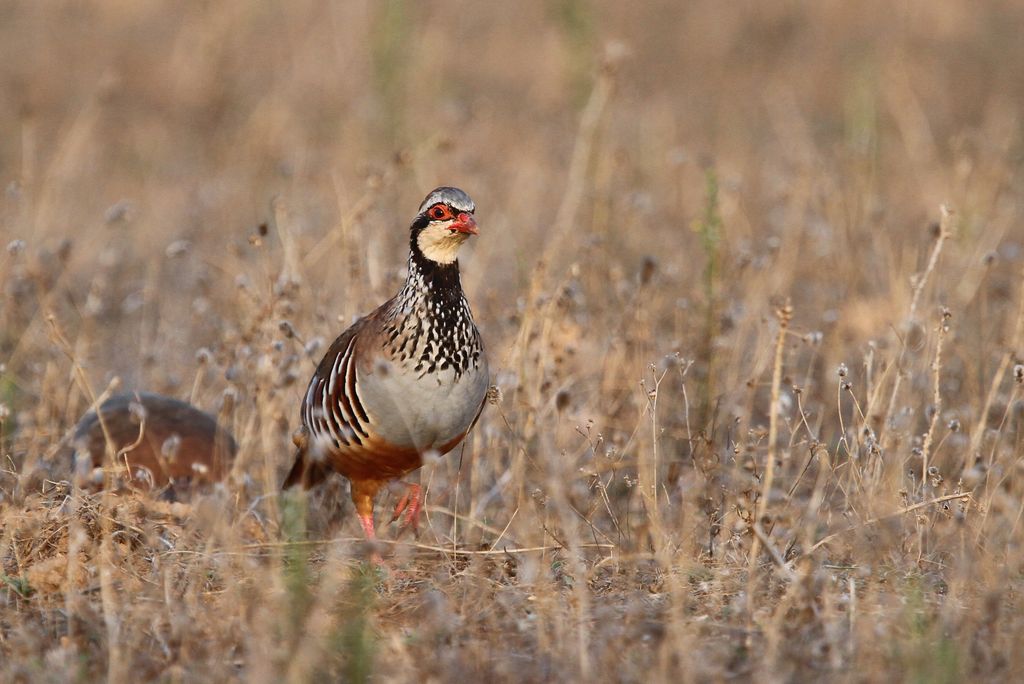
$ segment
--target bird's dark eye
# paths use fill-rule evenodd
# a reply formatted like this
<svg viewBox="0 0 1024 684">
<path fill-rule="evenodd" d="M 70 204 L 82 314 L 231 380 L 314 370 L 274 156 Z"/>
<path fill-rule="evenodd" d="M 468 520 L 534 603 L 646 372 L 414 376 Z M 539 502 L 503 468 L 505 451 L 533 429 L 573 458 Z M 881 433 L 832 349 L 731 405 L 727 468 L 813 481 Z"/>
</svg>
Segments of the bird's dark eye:
<svg viewBox="0 0 1024 684">
<path fill-rule="evenodd" d="M 444 206 L 438 205 L 431 209 L 429 213 L 431 217 L 436 220 L 440 220 L 444 219 L 448 217 L 448 212 Z"/>
</svg>

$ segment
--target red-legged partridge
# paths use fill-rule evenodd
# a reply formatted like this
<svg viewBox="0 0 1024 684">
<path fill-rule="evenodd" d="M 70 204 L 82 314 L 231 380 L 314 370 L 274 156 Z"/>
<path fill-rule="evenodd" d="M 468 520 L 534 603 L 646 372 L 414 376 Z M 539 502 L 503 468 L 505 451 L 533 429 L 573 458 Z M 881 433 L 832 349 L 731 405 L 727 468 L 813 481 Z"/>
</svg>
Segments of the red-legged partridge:
<svg viewBox="0 0 1024 684">
<path fill-rule="evenodd" d="M 221 481 L 228 471 L 237 451 L 236 443 L 231 434 L 218 425 L 215 418 L 187 403 L 163 395 L 141 392 L 132 392 L 111 397 L 100 406 L 99 413 L 90 411 L 77 423 L 70 447 L 74 454 L 75 475 L 84 486 L 93 487 L 102 484 L 102 470 L 108 438 L 115 453 L 115 476 L 131 488 L 169 488 L 170 494 L 182 493 L 194 485 Z"/>
<path fill-rule="evenodd" d="M 306 489 L 323 480 L 333 470 L 351 480 L 351 496 L 367 539 L 374 539 L 373 500 L 380 487 L 421 467 L 426 453 L 444 454 L 460 443 L 480 415 L 489 384 L 488 368 L 481 339 L 460 283 L 457 253 L 461 245 L 478 231 L 474 216 L 475 204 L 464 191 L 451 187 L 439 187 L 426 197 L 412 222 L 407 280 L 399 293 L 347 329 L 331 345 L 312 378 L 301 407 L 301 427 L 294 436 L 298 455 L 283 487 L 301 483 Z M 414 484 L 395 510 L 395 519 L 404 511 L 406 523 L 416 524 L 420 503 L 419 487 Z"/>
</svg>

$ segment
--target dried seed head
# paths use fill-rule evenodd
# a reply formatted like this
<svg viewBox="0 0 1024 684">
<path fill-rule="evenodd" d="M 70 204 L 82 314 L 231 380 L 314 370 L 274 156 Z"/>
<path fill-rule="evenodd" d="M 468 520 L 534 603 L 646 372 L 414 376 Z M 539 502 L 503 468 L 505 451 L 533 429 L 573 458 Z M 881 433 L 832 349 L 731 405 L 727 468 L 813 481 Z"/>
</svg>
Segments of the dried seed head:
<svg viewBox="0 0 1024 684">
<path fill-rule="evenodd" d="M 183 239 L 184 240 L 176 240 L 168 245 L 165 250 L 165 255 L 169 258 L 175 258 L 180 257 L 188 253 L 191 248 L 191 242 Z"/>
<path fill-rule="evenodd" d="M 953 432 L 959 432 L 961 429 L 961 424 L 959 420 L 953 417 L 948 423 L 948 429 Z"/>
<path fill-rule="evenodd" d="M 837 370 L 838 377 L 843 378 L 847 377 L 848 373 L 848 368 L 845 363 L 840 363 Z"/>
<path fill-rule="evenodd" d="M 776 308 L 775 315 L 784 326 L 790 322 L 793 316 L 794 310 L 791 302 L 787 299 L 782 305 Z"/>
<path fill-rule="evenodd" d="M 283 320 L 279 322 L 279 327 L 280 331 L 284 334 L 286 338 L 290 339 L 295 337 L 295 331 L 291 323 L 287 320 Z"/>
<path fill-rule="evenodd" d="M 195 358 L 197 363 L 202 366 L 210 364 L 213 360 L 213 354 L 207 347 L 202 347 L 196 351 Z"/>
<path fill-rule="evenodd" d="M 230 411 L 234 408 L 238 395 L 237 389 L 233 387 L 228 387 L 222 392 L 221 401 L 221 409 L 224 411 Z"/>
<path fill-rule="evenodd" d="M 1014 377 L 1015 381 L 1019 384 L 1024 384 L 1024 364 L 1017 364 L 1014 368 Z"/>
<path fill-rule="evenodd" d="M 104 219 L 106 223 L 111 224 L 126 222 L 130 221 L 134 213 L 134 205 L 129 201 L 123 200 L 116 203 L 107 209 L 104 215 Z"/>
<path fill-rule="evenodd" d="M 16 239 L 8 243 L 7 247 L 7 251 L 11 256 L 15 256 L 19 255 L 25 251 L 26 245 L 25 240 Z"/>
<path fill-rule="evenodd" d="M 304 348 L 305 352 L 308 356 L 313 356 L 322 348 L 324 341 L 322 337 L 314 337 L 307 342 Z"/>
<path fill-rule="evenodd" d="M 129 404 L 129 411 L 132 417 L 133 422 L 140 423 L 145 419 L 147 412 L 143 404 L 137 401 L 131 401 Z"/>
<path fill-rule="evenodd" d="M 823 339 L 823 333 L 820 331 L 812 331 L 802 336 L 802 341 L 812 346 L 816 346 L 820 345 Z"/>
</svg>

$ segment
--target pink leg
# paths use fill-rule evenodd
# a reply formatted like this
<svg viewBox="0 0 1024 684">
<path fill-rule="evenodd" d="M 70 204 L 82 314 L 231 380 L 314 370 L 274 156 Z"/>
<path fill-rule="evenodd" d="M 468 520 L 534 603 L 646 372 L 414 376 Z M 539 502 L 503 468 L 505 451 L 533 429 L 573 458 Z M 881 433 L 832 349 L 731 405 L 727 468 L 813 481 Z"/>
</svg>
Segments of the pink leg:
<svg viewBox="0 0 1024 684">
<path fill-rule="evenodd" d="M 372 548 L 375 546 L 376 537 L 372 514 L 367 515 L 357 514 L 358 518 L 367 540 Z M 372 550 L 370 556 L 370 561 L 374 566 L 384 569 L 385 565 L 381 556 L 376 550 Z"/>
<path fill-rule="evenodd" d="M 368 541 L 374 541 L 376 538 L 374 524 L 372 515 L 368 515 L 358 514 L 358 518 L 365 535 Z"/>
<path fill-rule="evenodd" d="M 415 533 L 418 531 L 419 518 L 422 508 L 422 490 L 420 484 L 409 484 L 406 492 L 399 501 L 395 509 L 391 522 L 396 522 L 400 517 L 404 517 L 400 527 L 411 527 Z"/>
<path fill-rule="evenodd" d="M 380 486 L 380 482 L 371 480 L 352 480 L 352 499 L 355 505 L 358 520 L 371 549 L 375 549 L 375 543 L 376 538 L 373 515 L 373 498 Z M 372 550 L 370 558 L 374 565 L 380 566 L 382 562 L 380 555 L 376 550 Z"/>
</svg>

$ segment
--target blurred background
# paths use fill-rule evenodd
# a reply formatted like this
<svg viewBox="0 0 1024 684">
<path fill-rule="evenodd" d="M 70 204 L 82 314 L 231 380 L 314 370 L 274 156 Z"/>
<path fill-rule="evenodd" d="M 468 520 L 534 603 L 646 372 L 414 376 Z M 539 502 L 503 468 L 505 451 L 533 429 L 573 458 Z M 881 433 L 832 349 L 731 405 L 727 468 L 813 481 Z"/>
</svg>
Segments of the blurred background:
<svg viewBox="0 0 1024 684">
<path fill-rule="evenodd" d="M 563 233 L 572 248 L 553 255 L 556 269 L 576 260 L 590 277 L 607 277 L 609 266 L 636 272 L 644 255 L 655 255 L 683 299 L 705 266 L 694 221 L 703 214 L 706 169 L 717 173 L 728 260 L 756 261 L 773 249 L 802 257 L 794 268 L 769 268 L 757 291 L 813 298 L 797 310 L 815 327 L 824 313 L 853 306 L 860 315 L 849 325 L 875 326 L 870 305 L 904 295 L 906 282 L 890 283 L 888 273 L 915 255 L 925 227 L 945 201 L 960 213 L 966 249 L 980 255 L 997 248 L 1018 219 L 1024 50 L 1018 38 L 1024 7 L 1014 2 L 736 2 L 653 2 L 640 5 L 562 0 L 482 7 L 470 2 L 218 3 L 181 6 L 159 2 L 5 3 L 0 8 L 0 167 L 2 232 L 68 260 L 64 324 L 76 328 L 91 317 L 97 328 L 83 352 L 97 381 L 109 371 L 152 384 L 187 376 L 194 348 L 213 342 L 225 317 L 214 302 L 242 274 L 260 288 L 271 274 L 246 240 L 262 223 L 274 223 L 273 198 L 285 199 L 301 275 L 319 305 L 349 317 L 391 291 L 386 272 L 403 267 L 405 228 L 421 196 L 440 182 L 461 185 L 477 200 L 486 231 L 463 261 L 474 299 L 500 298 L 495 313 L 510 312 L 549 236 Z M 580 116 L 609 48 L 616 65 L 613 96 L 601 114 L 580 206 L 572 226 L 552 225 L 565 194 Z M 9 355 L 33 320 L 34 297 L 7 292 L 1 348 Z M 141 370 L 159 345 L 162 368 Z M 811 293 L 795 285 L 809 275 L 822 285 Z M 669 337 L 650 353 L 671 351 L 676 341 Z M 346 219 L 345 235 L 324 239 Z M 755 310 L 765 297 L 739 298 Z M 368 178 L 380 186 L 368 197 Z M 352 294 L 353 283 L 373 289 Z"/>
<path fill-rule="evenodd" d="M 441 505 L 487 521 L 521 544 L 548 544 L 548 524 L 577 541 L 602 530 L 626 551 L 673 549 L 682 565 L 734 548 L 736 567 L 745 567 L 751 520 L 768 453 L 780 453 L 779 497 L 810 495 L 800 466 L 819 443 L 832 450 L 836 482 L 818 515 L 832 527 L 951 492 L 979 460 L 1000 474 L 987 486 L 990 528 L 1006 554 L 985 567 L 988 588 L 1019 582 L 1014 473 L 1024 412 L 1012 375 L 1022 356 L 1020 275 L 1023 262 L 1024 4 L 1010 0 L 588 2 L 577 0 L 202 3 L 111 0 L 104 2 L 0 2 L 0 283 L 0 401 L 8 408 L 2 442 L 15 464 L 44 458 L 87 406 L 71 358 L 98 393 L 116 376 L 124 387 L 161 391 L 227 414 L 242 448 L 237 474 L 251 500 L 273 491 L 290 455 L 299 399 L 316 360 L 350 321 L 393 294 L 404 276 L 409 222 L 425 192 L 442 183 L 462 187 L 476 200 L 481 234 L 462 251 L 463 282 L 485 339 L 502 400 L 486 412 L 461 459 L 452 457 L 431 471 Z M 921 567 L 921 556 L 968 553 L 937 529 L 925 544 L 911 521 L 853 541 L 847 552 L 930 576 L 937 597 L 955 565 Z M 767 443 L 777 336 L 784 340 L 776 442 Z M 551 645 L 552 659 L 535 676 L 580 676 L 587 668 Z M 1006 653 L 1018 639 L 972 608 L 957 629 L 985 624 Z M 938 480 L 922 483 L 921 438 L 938 412 L 932 455 Z M 666 496 L 665 518 L 633 488 L 638 479 Z M 707 663 L 714 676 L 736 663 L 726 648 Z M 590 521 L 549 515 L 567 500 Z M 848 664 L 879 655 L 867 647 L 835 657 Z M 713 594 L 728 622 L 736 590 Z M 804 524 L 778 513 L 777 536 Z M 489 540 L 482 529 L 466 528 L 460 542 Z M 839 387 L 838 365 L 847 364 L 851 388 Z M 614 479 L 600 499 L 593 478 Z M 941 379 L 932 371 L 941 337 Z M 446 499 L 460 478 L 462 499 Z M 940 204 L 954 212 L 940 227 Z M 942 306 L 953 316 L 942 331 Z"/>
</svg>

